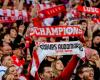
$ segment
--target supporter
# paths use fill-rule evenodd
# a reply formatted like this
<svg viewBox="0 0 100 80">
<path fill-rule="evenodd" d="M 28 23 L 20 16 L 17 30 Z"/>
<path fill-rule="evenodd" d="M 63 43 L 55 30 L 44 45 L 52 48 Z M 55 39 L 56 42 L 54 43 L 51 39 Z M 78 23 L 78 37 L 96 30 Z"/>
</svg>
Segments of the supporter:
<svg viewBox="0 0 100 80">
<path fill-rule="evenodd" d="M 62 71 L 63 71 L 64 67 L 64 66 L 61 60 L 57 60 L 53 62 L 52 62 L 51 66 L 53 70 L 53 76 L 55 77 L 59 76 Z"/>
<path fill-rule="evenodd" d="M 14 64 L 18 70 L 18 71 L 20 74 L 23 68 L 24 63 L 25 61 L 22 53 L 20 48 L 18 47 L 19 48 L 15 48 L 13 51 L 12 59 L 13 59 Z"/>
<path fill-rule="evenodd" d="M 92 35 L 93 35 L 92 28 L 93 25 L 90 23 L 90 21 L 87 20 L 80 20 L 79 24 L 80 24 L 80 26 L 83 31 L 84 34 L 84 40 L 86 40 L 88 38 L 89 41 L 90 41 L 90 43 L 92 42 Z M 91 22 L 93 22 L 91 21 Z M 91 46 L 90 47 L 91 47 Z"/>
<path fill-rule="evenodd" d="M 6 33 L 4 36 L 3 40 L 2 38 L 3 44 L 3 45 L 7 45 L 8 43 L 8 46 L 11 42 L 11 38 L 10 35 Z"/>
<path fill-rule="evenodd" d="M 18 34 L 17 31 L 15 28 L 11 28 L 10 30 L 11 42 L 12 40 L 11 47 L 13 48 L 19 46 L 22 38 L 23 38 L 23 31 L 24 31 L 23 27 L 20 26 L 18 30 L 19 30 Z"/>
<path fill-rule="evenodd" d="M 85 34 L 88 26 L 88 24 L 86 20 L 82 20 L 78 23 L 80 24 L 82 29 L 84 32 Z"/>
<path fill-rule="evenodd" d="M 74 68 L 75 68 L 77 63 L 79 59 L 78 60 L 77 56 L 73 56 L 72 58 L 64 69 L 59 76 L 58 76 L 52 79 L 55 80 L 69 80 L 73 72 Z M 35 80 L 39 80 L 39 76 L 37 76 L 39 75 L 35 76 Z M 46 80 L 44 78 L 43 76 L 43 80 Z M 42 67 L 43 70 L 45 67 Z M 50 63 L 48 64 L 50 65 Z M 51 78 L 50 76 L 49 78 Z M 51 68 L 52 67 L 50 67 L 50 68 Z M 40 76 L 40 78 L 41 78 L 41 77 Z"/>
<path fill-rule="evenodd" d="M 5 74 L 12 75 L 14 76 L 14 80 L 27 80 L 25 76 L 23 75 L 25 74 L 19 74 L 18 72 L 18 68 L 17 70 L 15 66 L 10 66 L 7 70 Z M 11 79 L 12 79 L 12 78 L 11 77 Z"/>
<path fill-rule="evenodd" d="M 94 76 L 95 80 L 99 80 L 100 78 L 100 76 L 97 74 L 100 74 L 100 58 L 97 51 L 93 49 L 90 51 L 92 52 L 87 55 L 86 56 L 88 61 L 86 62 L 87 64 L 92 66 L 94 70 Z"/>
<path fill-rule="evenodd" d="M 11 66 L 7 69 L 6 74 L 13 75 L 15 77 L 13 78 L 14 80 L 27 80 L 26 77 L 18 73 L 18 71 L 15 66 Z M 11 79 L 12 79 L 12 78 Z"/>
<path fill-rule="evenodd" d="M 82 64 L 84 65 L 80 65 L 77 69 L 78 69 L 76 75 L 77 75 L 74 80 L 94 80 L 94 71 L 92 67 L 86 64 Z"/>
<path fill-rule="evenodd" d="M 14 80 L 14 75 L 10 74 L 4 74 L 2 78 L 2 80 Z"/>
<path fill-rule="evenodd" d="M 44 61 L 45 65 L 41 64 L 40 66 L 39 73 L 40 79 L 47 80 L 45 79 L 50 80 L 53 78 L 53 70 L 52 70 L 50 62 L 45 62 Z"/>
<path fill-rule="evenodd" d="M 2 47 L 3 55 L 6 54 L 7 54 L 11 55 L 12 53 L 12 49 L 10 45 L 3 45 Z"/>
<path fill-rule="evenodd" d="M 2 77 L 5 73 L 8 67 L 12 66 L 13 65 L 13 61 L 11 57 L 8 55 L 4 55 L 1 57 L 1 61 L 0 72 L 0 80 L 2 80 Z"/>
<path fill-rule="evenodd" d="M 100 45 L 100 37 L 98 33 L 95 33 L 97 34 L 93 36 L 92 47 L 92 48 L 98 50 L 96 51 L 100 52 L 100 47 L 99 49 Z M 100 53 L 99 54 L 100 56 Z"/>
<path fill-rule="evenodd" d="M 86 55 L 87 59 L 91 62 L 89 63 L 95 63 L 96 60 L 100 60 L 98 59 L 100 58 L 97 51 L 93 49 L 91 49 L 91 53 L 88 53 L 88 55 Z"/>
<path fill-rule="evenodd" d="M 10 31 L 11 41 L 14 41 L 17 36 L 17 32 L 15 28 L 11 28 Z"/>
<path fill-rule="evenodd" d="M 12 66 L 8 67 L 8 68 L 6 72 L 6 74 L 12 74 L 13 75 L 15 80 L 18 80 L 19 76 L 18 72 L 17 71 L 15 66 Z"/>
</svg>

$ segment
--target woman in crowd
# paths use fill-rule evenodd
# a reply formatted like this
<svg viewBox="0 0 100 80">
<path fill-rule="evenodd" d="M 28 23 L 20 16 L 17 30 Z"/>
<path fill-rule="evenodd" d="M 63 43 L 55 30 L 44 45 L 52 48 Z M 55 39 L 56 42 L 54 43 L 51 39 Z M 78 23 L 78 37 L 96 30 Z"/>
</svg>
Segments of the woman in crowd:
<svg viewBox="0 0 100 80">
<path fill-rule="evenodd" d="M 61 60 L 57 60 L 53 62 L 52 62 L 51 66 L 53 70 L 53 76 L 56 77 L 59 75 L 60 75 L 64 68 L 64 66 Z"/>
</svg>

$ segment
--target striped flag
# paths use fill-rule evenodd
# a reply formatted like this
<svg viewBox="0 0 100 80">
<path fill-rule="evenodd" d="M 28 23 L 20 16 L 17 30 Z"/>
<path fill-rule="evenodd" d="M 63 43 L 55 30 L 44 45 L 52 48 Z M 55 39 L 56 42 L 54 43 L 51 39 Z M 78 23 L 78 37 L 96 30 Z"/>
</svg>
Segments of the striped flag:
<svg viewBox="0 0 100 80">
<path fill-rule="evenodd" d="M 32 62 L 31 71 L 30 72 L 33 77 L 35 77 L 37 71 L 41 62 L 43 61 L 46 56 L 47 55 L 40 50 L 35 51 L 37 50 L 35 50 L 33 53 L 33 57 Z"/>
</svg>

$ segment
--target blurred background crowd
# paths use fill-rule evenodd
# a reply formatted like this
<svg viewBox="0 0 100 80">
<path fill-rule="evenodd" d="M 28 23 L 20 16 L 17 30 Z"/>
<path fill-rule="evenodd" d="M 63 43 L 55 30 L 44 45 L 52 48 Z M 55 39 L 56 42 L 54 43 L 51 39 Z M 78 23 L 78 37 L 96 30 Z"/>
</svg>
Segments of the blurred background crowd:
<svg viewBox="0 0 100 80">
<path fill-rule="evenodd" d="M 99 15 L 93 14 L 88 14 L 84 12 L 80 12 L 76 9 L 78 5 L 89 7 L 95 7 L 100 9 L 100 0 L 0 0 L 0 11 L 2 10 L 10 9 L 11 10 L 17 10 L 21 11 L 23 10 L 27 12 L 27 14 L 28 18 L 26 22 L 22 17 L 22 19 L 14 20 L 13 22 L 7 21 L 4 20 L 6 16 L 2 16 L 0 12 L 0 80 L 100 80 L 100 21 L 96 21 L 93 19 L 100 19 Z M 82 43 L 85 49 L 85 59 L 76 55 L 56 56 L 47 56 L 44 61 L 40 64 L 40 66 L 38 70 L 38 76 L 33 76 L 31 71 L 32 65 L 32 61 L 34 53 L 34 50 L 38 49 L 34 42 L 64 42 L 75 41 L 79 41 L 79 38 L 73 36 L 71 37 L 68 36 L 64 37 L 42 37 L 30 36 L 30 34 L 33 30 L 34 27 L 36 27 L 34 23 L 33 18 L 42 17 L 42 15 L 38 15 L 38 11 L 43 10 L 50 8 L 54 6 L 58 6 L 59 5 L 64 5 L 66 8 L 66 13 L 60 13 L 56 16 L 54 16 L 51 18 L 47 18 L 42 21 L 42 26 L 70 26 L 70 25 L 74 26 L 78 25 L 83 30 L 84 36 L 84 40 Z M 1 22 L 2 17 L 4 21 L 2 21 Z M 38 21 L 37 24 L 38 26 Z"/>
</svg>

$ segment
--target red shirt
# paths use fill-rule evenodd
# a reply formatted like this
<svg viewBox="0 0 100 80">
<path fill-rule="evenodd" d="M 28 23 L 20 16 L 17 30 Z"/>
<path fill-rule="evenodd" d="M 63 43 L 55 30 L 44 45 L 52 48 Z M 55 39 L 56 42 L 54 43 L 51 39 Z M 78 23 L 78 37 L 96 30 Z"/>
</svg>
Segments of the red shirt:
<svg viewBox="0 0 100 80">
<path fill-rule="evenodd" d="M 24 59 L 20 60 L 14 55 L 12 56 L 13 62 L 16 66 L 20 66 L 19 67 L 24 65 L 25 61 Z"/>
</svg>

